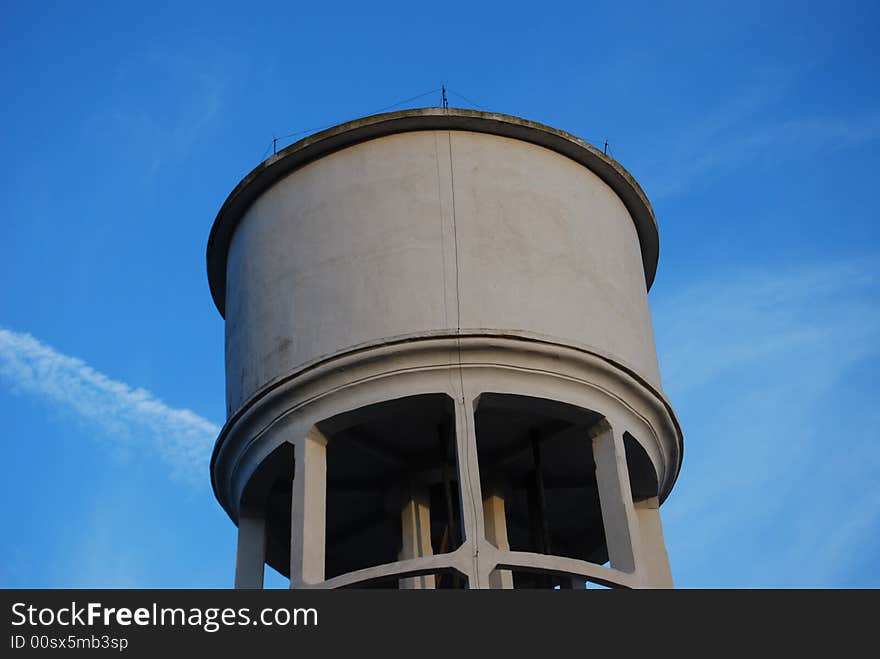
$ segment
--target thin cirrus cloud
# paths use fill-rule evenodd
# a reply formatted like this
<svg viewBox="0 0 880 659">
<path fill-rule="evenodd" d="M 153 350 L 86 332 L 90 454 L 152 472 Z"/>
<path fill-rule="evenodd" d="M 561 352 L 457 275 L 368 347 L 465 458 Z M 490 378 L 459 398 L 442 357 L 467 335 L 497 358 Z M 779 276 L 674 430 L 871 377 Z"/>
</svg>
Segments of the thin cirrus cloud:
<svg viewBox="0 0 880 659">
<path fill-rule="evenodd" d="M 880 329 L 880 285 L 876 279 L 876 259 L 872 257 L 766 269 L 748 268 L 707 279 L 676 291 L 653 305 L 657 324 L 664 380 L 682 393 L 737 370 L 759 367 L 775 361 L 795 360 L 791 368 L 801 368 L 804 353 L 814 355 L 809 363 L 826 365 L 832 348 L 834 353 L 829 368 L 842 370 L 862 358 L 878 351 L 878 333 Z"/>
<path fill-rule="evenodd" d="M 678 575 L 691 586 L 836 586 L 880 582 L 880 572 L 866 562 L 880 531 L 880 499 L 877 487 L 880 464 L 878 399 L 870 375 L 880 356 L 880 286 L 876 277 L 876 257 L 721 273 L 655 301 L 654 308 L 665 388 L 680 416 L 685 434 L 685 464 L 676 488 L 665 507 L 671 558 Z"/>
<path fill-rule="evenodd" d="M 16 332 L 0 327 L 0 377 L 15 391 L 45 398 L 64 406 L 86 421 L 102 429 L 108 437 L 120 442 L 139 444 L 140 449 L 155 453 L 170 469 L 172 477 L 193 483 L 204 476 L 212 445 L 220 430 L 218 426 L 189 410 L 171 408 L 148 391 L 114 380 L 91 367 L 80 359 L 62 354 L 28 334 Z"/>
<path fill-rule="evenodd" d="M 875 142 L 880 138 L 880 111 L 859 116 L 811 117 L 796 118 L 767 124 L 758 123 L 715 135 L 702 142 L 695 140 L 686 141 L 683 147 L 668 150 L 671 155 L 667 161 L 654 163 L 644 177 L 650 182 L 651 198 L 659 199 L 673 196 L 687 189 L 695 181 L 720 174 L 745 165 L 788 158 L 805 153 L 832 152 Z"/>
<path fill-rule="evenodd" d="M 856 114 L 842 114 L 777 116 L 779 101 L 787 91 L 796 87 L 798 77 L 790 75 L 771 74 L 769 78 L 727 97 L 714 107 L 688 118 L 687 129 L 662 138 L 648 152 L 659 155 L 644 160 L 640 177 L 651 199 L 656 200 L 677 196 L 699 181 L 728 173 L 745 165 L 751 167 L 763 163 L 774 163 L 787 158 L 829 153 L 870 144 L 880 140 L 880 108 L 872 108 Z"/>
</svg>

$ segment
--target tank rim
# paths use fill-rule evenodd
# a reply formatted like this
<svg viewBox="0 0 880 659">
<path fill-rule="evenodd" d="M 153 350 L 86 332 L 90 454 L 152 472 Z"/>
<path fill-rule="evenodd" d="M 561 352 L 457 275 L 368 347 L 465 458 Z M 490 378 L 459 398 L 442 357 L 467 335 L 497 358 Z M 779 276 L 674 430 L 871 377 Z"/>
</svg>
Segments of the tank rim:
<svg viewBox="0 0 880 659">
<path fill-rule="evenodd" d="M 399 133 L 435 130 L 454 130 L 490 134 L 521 140 L 555 151 L 584 166 L 598 176 L 618 195 L 633 219 L 639 240 L 647 289 L 651 288 L 656 272 L 659 254 L 659 232 L 654 212 L 642 188 L 622 165 L 585 141 L 567 132 L 511 115 L 458 108 L 429 107 L 377 114 L 339 124 L 301 139 L 263 161 L 241 180 L 227 197 L 213 222 L 207 245 L 207 271 L 211 295 L 220 314 L 225 318 L 226 264 L 229 246 L 236 227 L 253 202 L 272 185 L 297 169 L 334 152 L 363 142 Z"/>
</svg>

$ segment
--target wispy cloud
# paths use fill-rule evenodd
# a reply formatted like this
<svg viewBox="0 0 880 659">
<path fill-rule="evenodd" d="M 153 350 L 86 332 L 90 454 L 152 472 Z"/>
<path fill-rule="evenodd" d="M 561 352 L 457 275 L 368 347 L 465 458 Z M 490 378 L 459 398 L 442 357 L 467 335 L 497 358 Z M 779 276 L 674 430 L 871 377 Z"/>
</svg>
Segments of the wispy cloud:
<svg viewBox="0 0 880 659">
<path fill-rule="evenodd" d="M 697 283 L 654 302 L 661 319 L 658 324 L 665 380 L 682 394 L 730 374 L 816 350 L 815 360 L 826 361 L 829 349 L 833 349 L 835 366 L 844 369 L 867 354 L 880 350 L 877 340 L 880 332 L 880 286 L 875 258 L 776 269 L 751 267 L 733 271 Z"/>
<path fill-rule="evenodd" d="M 880 584 L 880 565 L 874 564 L 872 546 L 880 535 L 880 434 L 880 398 L 872 377 L 880 356 L 880 282 L 876 276 L 877 257 L 761 270 L 751 269 L 722 274 L 654 302 L 658 344 L 667 390 L 681 417 L 685 433 L 685 466 L 675 493 L 665 507 L 671 550 L 677 573 L 691 585 L 746 586 L 819 586 Z"/>
<path fill-rule="evenodd" d="M 863 113 L 843 115 L 807 115 L 781 116 L 777 107 L 782 94 L 792 87 L 794 81 L 782 78 L 760 83 L 751 88 L 740 89 L 713 108 L 706 108 L 688 124 L 651 148 L 651 152 L 659 155 L 645 162 L 639 177 L 652 199 L 661 199 L 682 193 L 701 180 L 722 175 L 746 166 L 753 167 L 805 154 L 828 153 L 859 146 L 880 140 L 880 109 L 866 109 Z"/>
<path fill-rule="evenodd" d="M 108 157 L 129 161 L 135 158 L 140 164 L 136 171 L 143 171 L 143 183 L 152 185 L 162 171 L 186 161 L 217 125 L 230 90 L 243 73 L 245 63 L 238 58 L 218 50 L 215 44 L 198 42 L 172 56 L 158 44 L 133 54 L 117 63 L 115 80 L 108 93 L 97 106 L 101 108 L 86 120 L 85 128 L 90 138 L 114 146 Z M 152 93 L 153 85 L 163 88 L 163 94 Z"/>
<path fill-rule="evenodd" d="M 101 429 L 113 441 L 157 454 L 170 468 L 173 477 L 193 482 L 204 478 L 212 445 L 220 430 L 217 425 L 186 409 L 176 409 L 168 406 L 148 391 L 114 380 L 92 368 L 80 359 L 62 354 L 28 334 L 14 332 L 0 327 L 0 376 L 14 391 L 46 398 L 71 410 L 83 419 Z"/>
</svg>

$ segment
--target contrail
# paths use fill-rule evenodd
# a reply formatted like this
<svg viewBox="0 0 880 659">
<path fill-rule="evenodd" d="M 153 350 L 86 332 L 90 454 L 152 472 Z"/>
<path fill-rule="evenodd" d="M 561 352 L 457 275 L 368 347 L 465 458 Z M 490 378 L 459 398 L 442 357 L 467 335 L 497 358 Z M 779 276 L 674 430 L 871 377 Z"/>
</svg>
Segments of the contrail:
<svg viewBox="0 0 880 659">
<path fill-rule="evenodd" d="M 220 430 L 218 426 L 189 410 L 171 408 L 145 389 L 134 389 L 97 371 L 80 359 L 62 354 L 28 334 L 14 332 L 0 327 L 0 377 L 11 385 L 12 390 L 47 398 L 75 412 L 82 418 L 99 426 L 112 440 L 129 446 L 135 443 L 144 450 L 155 452 L 170 467 L 172 476 L 191 482 L 204 478 L 213 443 Z"/>
</svg>

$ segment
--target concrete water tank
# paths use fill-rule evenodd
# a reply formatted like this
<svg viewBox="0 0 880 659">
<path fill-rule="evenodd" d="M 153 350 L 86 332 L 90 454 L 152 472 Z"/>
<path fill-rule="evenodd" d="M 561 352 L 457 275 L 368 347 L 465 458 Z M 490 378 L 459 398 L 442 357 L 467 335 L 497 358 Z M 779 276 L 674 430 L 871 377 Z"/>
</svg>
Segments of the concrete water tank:
<svg viewBox="0 0 880 659">
<path fill-rule="evenodd" d="M 682 434 L 672 408 L 662 393 L 647 296 L 658 262 L 658 230 L 650 204 L 638 184 L 619 163 L 571 134 L 512 116 L 458 109 L 427 108 L 372 116 L 330 128 L 273 155 L 243 179 L 223 204 L 211 231 L 207 254 L 210 289 L 226 326 L 227 421 L 215 446 L 210 470 L 216 497 L 239 528 L 236 586 L 262 587 L 264 563 L 290 577 L 291 587 L 496 588 L 527 587 L 583 587 L 585 582 L 624 587 L 672 586 L 658 511 L 681 467 Z"/>
</svg>

